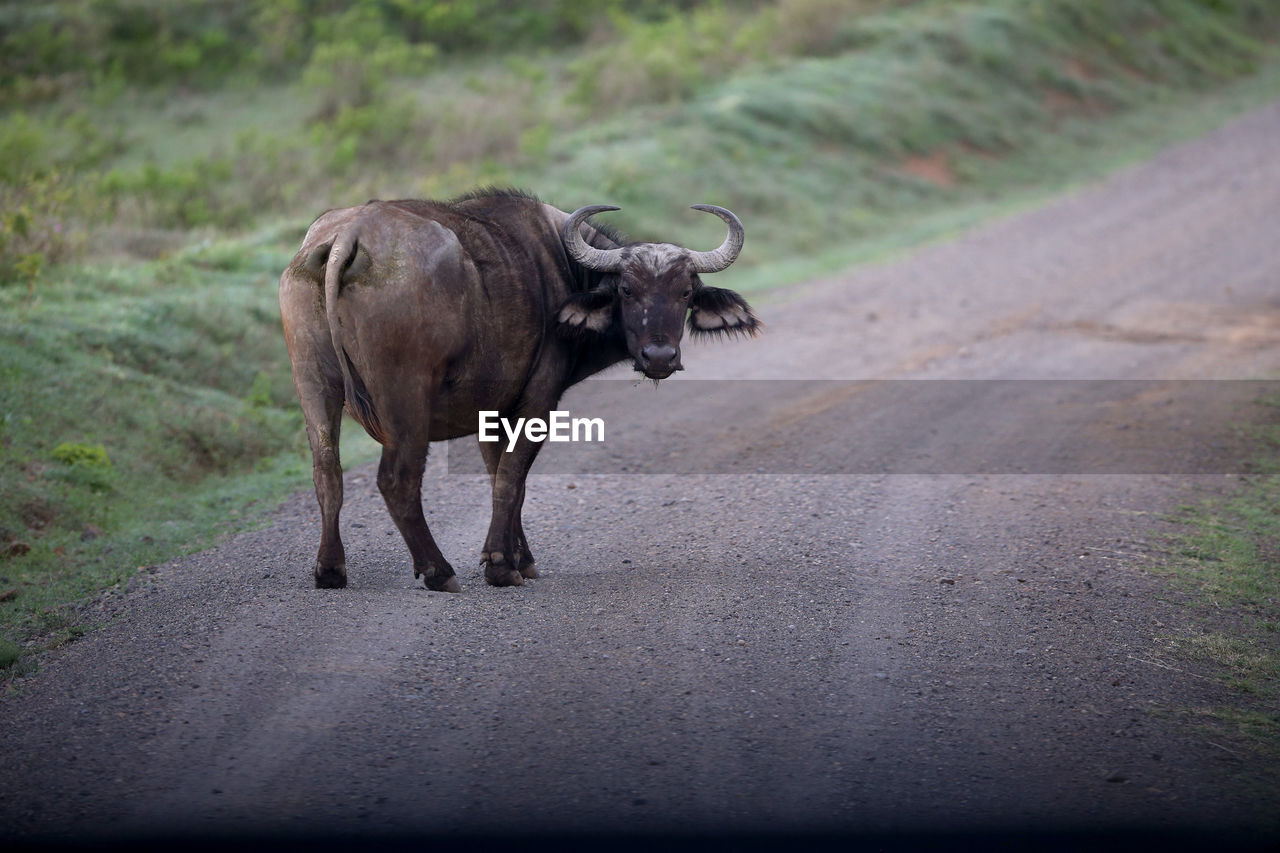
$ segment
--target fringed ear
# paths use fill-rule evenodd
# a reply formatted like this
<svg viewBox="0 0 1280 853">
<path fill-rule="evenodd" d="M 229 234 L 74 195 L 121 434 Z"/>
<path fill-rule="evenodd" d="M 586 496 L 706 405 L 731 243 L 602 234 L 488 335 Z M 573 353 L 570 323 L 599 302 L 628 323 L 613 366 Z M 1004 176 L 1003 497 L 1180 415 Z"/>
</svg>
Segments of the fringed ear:
<svg viewBox="0 0 1280 853">
<path fill-rule="evenodd" d="M 722 288 L 703 286 L 696 291 L 691 300 L 688 327 L 695 336 L 722 334 L 733 336 L 741 333 L 754 338 L 762 325 L 747 302 L 736 292 Z"/>
<path fill-rule="evenodd" d="M 607 330 L 613 318 L 614 294 L 612 290 L 597 290 L 572 294 L 560 309 L 557 315 L 557 329 L 561 334 L 571 338 L 594 333 L 599 334 Z"/>
</svg>

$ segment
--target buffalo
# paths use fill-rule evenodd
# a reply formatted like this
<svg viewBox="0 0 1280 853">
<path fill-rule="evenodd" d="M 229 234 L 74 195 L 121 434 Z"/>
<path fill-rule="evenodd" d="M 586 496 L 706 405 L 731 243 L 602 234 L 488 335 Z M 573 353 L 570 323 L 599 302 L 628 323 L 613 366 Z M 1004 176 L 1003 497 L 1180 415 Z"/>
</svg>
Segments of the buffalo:
<svg viewBox="0 0 1280 853">
<path fill-rule="evenodd" d="M 761 325 L 746 301 L 734 291 L 705 285 L 700 277 L 729 267 L 744 244 L 744 227 L 730 210 L 710 205 L 693 206 L 723 219 L 729 232 L 719 249 L 702 253 L 666 243 L 630 242 L 588 218 L 617 207 L 593 204 L 568 213 L 515 190 L 485 190 L 446 202 L 416 200 L 378 201 L 323 213 L 310 225 L 301 247 L 281 276 L 279 292 L 283 329 L 312 454 L 322 530 L 314 571 L 316 588 L 346 586 L 345 553 L 337 525 L 344 492 L 338 440 L 343 407 L 382 447 L 376 483 L 412 557 L 414 572 L 430 590 L 457 592 L 460 588 L 453 568 L 441 553 L 426 524 L 421 503 L 421 484 L 429 443 L 476 433 L 479 411 L 497 411 L 503 418 L 546 418 L 568 387 L 614 364 L 630 360 L 636 370 L 656 382 L 681 369 L 680 343 L 686 323 L 692 334 L 754 336 Z M 501 443 L 479 443 L 492 485 L 492 518 L 481 554 L 486 582 L 496 586 L 518 585 L 538 574 L 520 522 L 526 477 L 542 443 L 521 437 L 509 453 Z"/>
</svg>

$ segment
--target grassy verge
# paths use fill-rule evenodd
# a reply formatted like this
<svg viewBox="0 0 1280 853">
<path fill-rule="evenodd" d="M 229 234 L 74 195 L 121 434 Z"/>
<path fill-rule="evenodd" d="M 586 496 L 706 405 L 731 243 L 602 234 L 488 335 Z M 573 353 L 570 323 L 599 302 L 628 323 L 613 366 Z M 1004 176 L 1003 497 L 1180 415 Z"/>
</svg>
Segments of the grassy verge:
<svg viewBox="0 0 1280 853">
<path fill-rule="evenodd" d="M 615 32 L 551 55 L 536 52 L 451 60 L 414 76 L 391 76 L 400 47 L 360 71 L 363 89 L 343 93 L 335 69 L 364 55 L 359 50 L 319 51 L 306 74 L 249 89 L 206 87 L 175 100 L 158 89 L 100 87 L 6 113 L 0 128 L 0 572 L 0 667 L 22 665 L 23 655 L 75 637 L 79 601 L 152 565 L 250 524 L 286 493 L 309 487 L 309 465 L 278 324 L 274 283 L 313 213 L 376 197 L 443 196 L 489 181 L 526 186 L 565 206 L 608 201 L 625 207 L 612 221 L 636 236 L 712 246 L 723 236 L 714 218 L 681 212 L 693 201 L 725 204 L 741 214 L 751 233 L 746 252 L 725 283 L 748 291 L 776 287 L 965 229 L 1213 126 L 1280 91 L 1280 63 L 1269 35 L 1280 28 L 1280 11 L 1266 2 L 1015 0 L 838 3 L 833 0 L 766 0 L 689 8 L 674 18 L 618 19 Z M 822 25 L 836 7 L 850 9 L 835 29 Z M 353 443 L 345 455 L 369 457 L 368 443 Z"/>
<path fill-rule="evenodd" d="M 34 296 L 22 290 L 0 289 L 0 632 L 0 667 L 16 664 L 15 639 L 33 651 L 75 639 L 81 601 L 173 556 L 212 544 L 223 533 L 244 528 L 309 479 L 310 465 L 280 329 L 273 283 L 290 254 L 277 246 L 279 234 L 267 234 L 261 240 L 194 248 L 163 261 L 66 268 Z M 368 452 L 348 441 L 348 454 L 358 459 Z"/>
<path fill-rule="evenodd" d="M 1256 470 L 1224 493 L 1180 508 L 1171 518 L 1179 528 L 1171 542 L 1171 558 L 1162 568 L 1185 595 L 1199 628 L 1197 632 L 1169 639 L 1171 654 L 1204 666 L 1231 692 L 1229 703 L 1188 709 L 1186 713 L 1200 725 L 1275 758 L 1280 758 L 1280 465 L 1276 462 L 1280 444 L 1280 428 L 1274 421 L 1275 400 L 1267 404 L 1271 423 L 1255 430 L 1260 449 Z"/>
</svg>

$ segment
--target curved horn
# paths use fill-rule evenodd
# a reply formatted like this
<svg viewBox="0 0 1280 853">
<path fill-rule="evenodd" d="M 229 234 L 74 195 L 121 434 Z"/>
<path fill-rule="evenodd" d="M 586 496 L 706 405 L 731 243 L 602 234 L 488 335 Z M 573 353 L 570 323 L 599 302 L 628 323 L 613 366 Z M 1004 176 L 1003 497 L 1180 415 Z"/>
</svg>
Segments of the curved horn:
<svg viewBox="0 0 1280 853">
<path fill-rule="evenodd" d="M 697 273 L 714 273 L 726 269 L 737 259 L 745 240 L 745 231 L 739 219 L 730 211 L 724 208 L 712 205 L 699 204 L 691 206 L 693 209 L 708 212 L 716 215 L 728 225 L 729 233 L 719 249 L 708 252 L 689 252 L 689 256 Z"/>
<path fill-rule="evenodd" d="M 616 272 L 621 266 L 621 249 L 603 250 L 590 246 L 583 238 L 579 230 L 580 224 L 592 215 L 602 212 L 620 210 L 617 206 L 605 205 L 590 205 L 579 208 L 571 214 L 562 229 L 562 236 L 567 251 L 573 259 L 587 268 L 601 272 Z"/>
</svg>

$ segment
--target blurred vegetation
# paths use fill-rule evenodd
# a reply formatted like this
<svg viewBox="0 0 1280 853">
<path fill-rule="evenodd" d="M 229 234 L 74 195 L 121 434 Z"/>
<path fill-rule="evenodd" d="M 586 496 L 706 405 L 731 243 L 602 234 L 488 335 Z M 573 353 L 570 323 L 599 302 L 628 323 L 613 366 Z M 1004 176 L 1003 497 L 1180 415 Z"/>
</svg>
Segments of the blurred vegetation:
<svg viewBox="0 0 1280 853">
<path fill-rule="evenodd" d="M 278 324 L 274 282 L 315 213 L 374 197 L 447 196 L 487 183 L 523 185 L 566 207 L 610 201 L 626 208 L 615 220 L 636 236 L 714 246 L 720 224 L 691 214 L 675 235 L 670 218 L 696 201 L 727 205 L 746 220 L 752 238 L 732 276 L 800 275 L 847 258 L 858 245 L 920 233 L 916 224 L 1039 185 L 1067 179 L 1068 154 L 1115 144 L 1098 129 L 1246 76 L 1275 61 L 1280 5 L 1266 0 L 537 0 L 354 0 L 55 0 L 41 4 L 0 1 L 0 620 L 23 637 L 55 630 L 73 601 L 155 560 L 201 543 L 253 500 L 307 486 L 304 441 Z"/>
<path fill-rule="evenodd" d="M 502 0 L 353 0 L 186 0 L 180 4 L 151 0 L 58 0 L 36 4 L 20 0 L 0 4 L 0 23 L 4 30 L 0 86 L 6 103 L 31 103 L 86 86 L 175 85 L 206 88 L 220 86 L 235 77 L 257 80 L 269 75 L 296 76 L 302 70 L 331 63 L 336 55 L 372 51 L 369 62 L 375 66 L 397 56 L 447 55 L 576 44 L 614 17 L 660 17 L 696 4 L 654 0 L 528 0 L 517 4 Z"/>
<path fill-rule="evenodd" d="M 893 206 L 939 189 L 900 170 L 907 157 L 940 157 L 935 177 L 963 179 L 952 159 L 1014 152 L 1070 115 L 1105 114 L 1245 74 L 1272 52 L 1280 8 L 1264 0 L 919 0 L 721 0 L 699 3 L 544 0 L 530 3 L 294 0 L 159 2 L 152 0 L 64 0 L 47 4 L 0 3 L 0 106 L 0 283 L 33 285 L 47 266 L 90 253 L 155 258 L 188 243 L 192 231 L 247 233 L 262 223 L 372 197 L 452 194 L 485 182 L 518 182 L 573 201 L 613 193 L 643 220 L 686 205 L 675 193 L 714 196 L 758 220 L 779 210 L 778 173 L 790 175 L 782 203 L 803 205 L 768 251 L 798 253 L 849 234 Z"/>
</svg>

